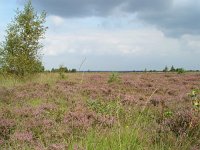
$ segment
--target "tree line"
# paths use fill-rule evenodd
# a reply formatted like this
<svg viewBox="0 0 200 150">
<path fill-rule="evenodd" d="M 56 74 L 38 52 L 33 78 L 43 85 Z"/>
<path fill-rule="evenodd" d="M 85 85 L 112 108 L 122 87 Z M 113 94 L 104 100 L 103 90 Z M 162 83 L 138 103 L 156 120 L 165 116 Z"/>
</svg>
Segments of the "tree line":
<svg viewBox="0 0 200 150">
<path fill-rule="evenodd" d="M 47 71 L 50 72 L 63 72 L 67 73 L 72 72 L 73 73 L 77 72 L 77 70 L 73 68 L 74 69 L 68 69 L 67 67 L 61 66 L 58 68 L 52 68 L 51 71 Z"/>
<path fill-rule="evenodd" d="M 172 65 L 170 69 L 166 66 L 165 67 L 163 70 L 163 72 L 173 72 L 184 73 L 186 70 L 182 68 L 176 68 Z"/>
</svg>

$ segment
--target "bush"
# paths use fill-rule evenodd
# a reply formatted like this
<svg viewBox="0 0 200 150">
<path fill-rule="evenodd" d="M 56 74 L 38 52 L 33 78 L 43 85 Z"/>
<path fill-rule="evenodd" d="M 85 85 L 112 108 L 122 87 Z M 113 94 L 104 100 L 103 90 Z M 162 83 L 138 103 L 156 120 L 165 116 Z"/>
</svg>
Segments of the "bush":
<svg viewBox="0 0 200 150">
<path fill-rule="evenodd" d="M 185 73 L 185 70 L 182 68 L 177 68 L 176 71 L 179 75 L 180 74 Z"/>
<path fill-rule="evenodd" d="M 72 69 L 71 72 L 74 73 L 76 72 L 76 69 Z"/>
<path fill-rule="evenodd" d="M 118 73 L 113 73 L 109 76 L 108 83 L 116 82 L 120 82 L 120 78 Z"/>
<path fill-rule="evenodd" d="M 167 66 L 163 69 L 163 72 L 168 72 L 169 70 Z"/>
<path fill-rule="evenodd" d="M 200 121 L 198 118 L 198 115 L 193 111 L 189 111 L 181 110 L 177 112 L 173 115 L 173 116 L 164 120 L 163 124 L 164 126 L 169 128 L 176 136 L 181 136 L 185 135 L 190 136 L 196 135 L 196 131 L 198 128 Z"/>
<path fill-rule="evenodd" d="M 196 111 L 200 111 L 200 90 L 198 89 L 194 89 L 194 91 L 193 89 L 191 93 L 189 93 L 189 97 L 191 98 L 193 107 Z"/>
<path fill-rule="evenodd" d="M 176 70 L 172 64 L 171 70 L 170 68 L 170 72 L 175 72 Z"/>
</svg>

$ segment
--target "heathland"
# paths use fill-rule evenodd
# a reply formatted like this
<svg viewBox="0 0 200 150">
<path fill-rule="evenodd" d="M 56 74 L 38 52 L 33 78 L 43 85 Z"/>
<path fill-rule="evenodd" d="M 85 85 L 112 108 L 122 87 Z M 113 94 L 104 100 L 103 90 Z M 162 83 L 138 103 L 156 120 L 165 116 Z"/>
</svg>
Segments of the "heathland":
<svg viewBox="0 0 200 150">
<path fill-rule="evenodd" d="M 151 73 L 147 72 L 145 73 L 63 73 L 41 73 L 33 76 L 20 79 L 10 76 L 0 76 L 0 149 L 8 149 L 63 150 L 67 149 L 82 150 L 154 150 L 179 150 L 200 149 L 200 104 L 199 100 L 200 78 L 200 73 L 186 73 L 182 74 L 172 73 Z"/>
</svg>

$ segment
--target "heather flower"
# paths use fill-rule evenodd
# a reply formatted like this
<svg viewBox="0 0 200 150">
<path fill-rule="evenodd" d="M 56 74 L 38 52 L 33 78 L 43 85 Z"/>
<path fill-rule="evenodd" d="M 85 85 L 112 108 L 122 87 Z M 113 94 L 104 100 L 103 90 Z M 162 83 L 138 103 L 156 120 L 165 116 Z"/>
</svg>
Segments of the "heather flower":
<svg viewBox="0 0 200 150">
<path fill-rule="evenodd" d="M 170 130 L 177 136 L 188 134 L 189 132 L 193 132 L 194 129 L 194 132 L 196 128 L 200 123 L 199 116 L 197 116 L 194 114 L 196 113 L 191 110 L 190 111 L 188 110 L 181 110 L 177 112 L 172 116 L 173 117 L 167 118 L 163 121 L 163 126 L 165 127 L 169 127 Z"/>
<path fill-rule="evenodd" d="M 0 118 L 0 128 L 4 127 L 7 128 L 11 127 L 15 125 L 14 120 L 10 119 L 6 119 Z"/>
<path fill-rule="evenodd" d="M 31 132 L 29 132 L 25 131 L 27 132 L 15 132 L 13 136 L 14 139 L 24 142 L 31 142 L 33 140 L 33 136 Z"/>
<path fill-rule="evenodd" d="M 68 149 L 67 145 L 63 144 L 51 144 L 53 145 L 49 146 L 48 150 L 64 150 Z"/>
<path fill-rule="evenodd" d="M 5 140 L 0 139 L 0 145 L 3 145 L 4 141 Z"/>
</svg>

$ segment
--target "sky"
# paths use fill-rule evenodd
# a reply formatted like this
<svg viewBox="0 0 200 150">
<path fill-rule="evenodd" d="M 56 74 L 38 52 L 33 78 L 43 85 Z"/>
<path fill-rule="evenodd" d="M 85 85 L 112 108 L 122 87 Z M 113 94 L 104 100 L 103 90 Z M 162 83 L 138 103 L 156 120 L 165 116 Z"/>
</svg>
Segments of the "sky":
<svg viewBox="0 0 200 150">
<path fill-rule="evenodd" d="M 146 68 L 149 70 L 162 70 L 166 65 L 170 68 L 172 65 L 188 69 L 200 70 L 200 8 L 200 0 L 31 0 L 35 9 L 39 13 L 44 10 L 47 12 L 46 25 L 48 29 L 45 36 L 46 38 L 41 42 L 45 45 L 42 51 L 42 57 L 45 68 L 49 69 L 63 65 L 69 68 L 74 68 L 78 69 L 84 59 L 86 60 L 80 70 L 97 70 L 122 71 L 143 70 Z M 16 8 L 22 9 L 26 0 L 0 0 L 0 41 L 4 41 L 5 32 L 7 24 L 11 22 L 15 15 Z"/>
</svg>

